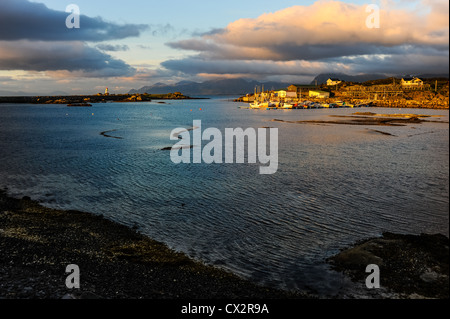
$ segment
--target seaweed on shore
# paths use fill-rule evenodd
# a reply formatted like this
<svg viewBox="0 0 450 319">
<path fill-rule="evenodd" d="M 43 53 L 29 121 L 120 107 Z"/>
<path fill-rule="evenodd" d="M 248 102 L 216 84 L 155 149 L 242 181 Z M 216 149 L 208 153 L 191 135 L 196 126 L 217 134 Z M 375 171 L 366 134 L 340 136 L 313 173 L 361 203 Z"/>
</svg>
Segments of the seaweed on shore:
<svg viewBox="0 0 450 319">
<path fill-rule="evenodd" d="M 75 211 L 56 210 L 44 207 L 27 197 L 16 199 L 7 196 L 4 191 L 0 191 L 0 272 L 0 299 L 59 299 L 63 298 L 78 299 L 189 299 L 306 299 L 308 295 L 261 286 L 218 268 L 206 265 L 190 258 L 183 253 L 174 251 L 162 243 L 153 240 L 128 227 L 111 221 L 101 216 Z M 67 275 L 65 271 L 68 264 L 75 264 L 80 267 L 81 279 L 81 289 L 74 291 L 64 286 Z"/>
</svg>

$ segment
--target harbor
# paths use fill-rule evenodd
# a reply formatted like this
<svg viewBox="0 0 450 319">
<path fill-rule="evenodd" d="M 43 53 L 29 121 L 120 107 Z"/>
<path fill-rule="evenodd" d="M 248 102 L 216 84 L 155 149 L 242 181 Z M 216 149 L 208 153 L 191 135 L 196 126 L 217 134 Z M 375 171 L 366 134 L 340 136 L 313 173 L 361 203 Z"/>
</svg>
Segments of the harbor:
<svg viewBox="0 0 450 319">
<path fill-rule="evenodd" d="M 265 90 L 264 86 L 256 87 L 253 94 L 247 94 L 235 100 L 237 102 L 243 102 L 249 104 L 240 108 L 261 109 L 305 109 L 338 108 L 378 107 L 397 108 L 416 108 L 439 109 L 449 109 L 449 83 L 447 78 L 422 80 L 417 78 L 404 78 L 400 79 L 390 78 L 362 83 L 348 82 L 330 78 L 327 82 L 320 85 L 291 85 L 281 90 Z"/>
</svg>

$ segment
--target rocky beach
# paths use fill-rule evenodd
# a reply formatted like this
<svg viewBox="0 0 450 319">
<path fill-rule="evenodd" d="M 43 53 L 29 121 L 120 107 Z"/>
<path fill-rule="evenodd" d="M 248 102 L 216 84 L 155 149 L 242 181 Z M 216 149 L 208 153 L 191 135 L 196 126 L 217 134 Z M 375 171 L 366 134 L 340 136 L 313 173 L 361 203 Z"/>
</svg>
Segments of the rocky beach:
<svg viewBox="0 0 450 319">
<path fill-rule="evenodd" d="M 53 210 L 42 206 L 28 198 L 16 199 L 8 197 L 4 192 L 0 192 L 0 299 L 236 299 L 295 299 L 308 297 L 302 295 L 259 286 L 227 272 L 189 259 L 186 255 L 173 251 L 163 244 L 152 240 L 140 234 L 135 230 L 112 222 L 102 217 L 82 212 Z M 71 290 L 66 287 L 66 267 L 72 264 L 80 266 L 80 290 Z"/>
<path fill-rule="evenodd" d="M 343 272 L 351 277 L 354 281 L 365 282 L 367 274 L 362 271 L 368 265 L 373 264 L 380 267 L 381 286 L 385 288 L 395 299 L 449 299 L 449 238 L 440 234 L 422 234 L 418 236 L 384 233 L 382 237 L 369 239 L 358 243 L 353 246 L 343 250 L 337 255 L 328 260 L 337 271 Z"/>
<path fill-rule="evenodd" d="M 54 210 L 42 206 L 29 198 L 16 199 L 9 197 L 2 190 L 0 197 L 0 299 L 159 299 L 163 300 L 184 299 L 256 299 L 281 300 L 310 299 L 314 296 L 259 286 L 227 272 L 192 260 L 185 255 L 174 251 L 162 244 L 140 234 L 136 230 L 117 224 L 102 217 L 83 212 Z M 388 233 L 383 237 L 365 241 L 343 250 L 328 261 L 336 270 L 344 273 L 356 281 L 363 281 L 360 268 L 372 263 L 380 264 L 383 274 L 382 285 L 399 299 L 417 299 L 427 298 L 448 299 L 449 239 L 442 235 L 407 236 Z M 76 264 L 80 267 L 81 288 L 74 290 L 66 288 L 66 266 Z"/>
</svg>

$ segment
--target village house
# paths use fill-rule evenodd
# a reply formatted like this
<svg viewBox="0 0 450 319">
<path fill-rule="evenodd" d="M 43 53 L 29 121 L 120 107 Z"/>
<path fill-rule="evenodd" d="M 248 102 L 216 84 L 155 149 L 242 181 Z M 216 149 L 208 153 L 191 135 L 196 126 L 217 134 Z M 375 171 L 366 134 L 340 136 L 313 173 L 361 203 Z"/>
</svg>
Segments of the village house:
<svg viewBox="0 0 450 319">
<path fill-rule="evenodd" d="M 327 80 L 327 86 L 332 86 L 337 85 L 342 83 L 343 81 L 336 78 L 331 78 Z"/>
<path fill-rule="evenodd" d="M 297 92 L 298 91 L 289 91 L 281 90 L 279 91 L 275 91 L 273 94 L 273 98 L 280 100 L 292 99 L 296 99 L 298 97 Z"/>
<path fill-rule="evenodd" d="M 321 98 L 326 99 L 330 97 L 330 93 L 328 92 L 316 90 L 313 90 L 309 91 L 309 96 L 312 98 Z"/>
<path fill-rule="evenodd" d="M 420 79 L 416 77 L 412 77 L 408 78 L 403 78 L 401 82 L 402 87 L 405 88 L 422 88 L 424 84 L 424 82 Z"/>
<path fill-rule="evenodd" d="M 286 98 L 289 99 L 302 98 L 302 96 L 306 95 L 310 89 L 314 89 L 317 87 L 314 85 L 294 84 L 292 85 L 290 85 L 287 89 Z"/>
<path fill-rule="evenodd" d="M 288 92 L 290 91 L 286 92 L 286 98 L 289 99 L 297 99 L 299 97 L 297 93 L 298 92 Z"/>
<path fill-rule="evenodd" d="M 300 86 L 295 85 L 291 85 L 287 88 L 288 92 L 296 92 L 298 91 Z"/>
</svg>

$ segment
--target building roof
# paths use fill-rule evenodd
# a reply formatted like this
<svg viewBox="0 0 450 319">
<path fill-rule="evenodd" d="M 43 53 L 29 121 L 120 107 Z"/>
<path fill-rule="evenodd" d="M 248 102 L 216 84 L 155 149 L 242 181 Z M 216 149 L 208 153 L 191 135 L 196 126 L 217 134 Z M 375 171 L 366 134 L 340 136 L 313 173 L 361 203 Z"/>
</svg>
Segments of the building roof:
<svg viewBox="0 0 450 319">
<path fill-rule="evenodd" d="M 402 79 L 405 81 L 411 81 L 416 79 L 421 81 L 422 80 L 416 77 L 406 77 Z"/>
<path fill-rule="evenodd" d="M 320 94 L 325 93 L 329 94 L 330 92 L 319 90 L 310 90 L 310 92 L 318 93 L 322 93 Z"/>
</svg>

